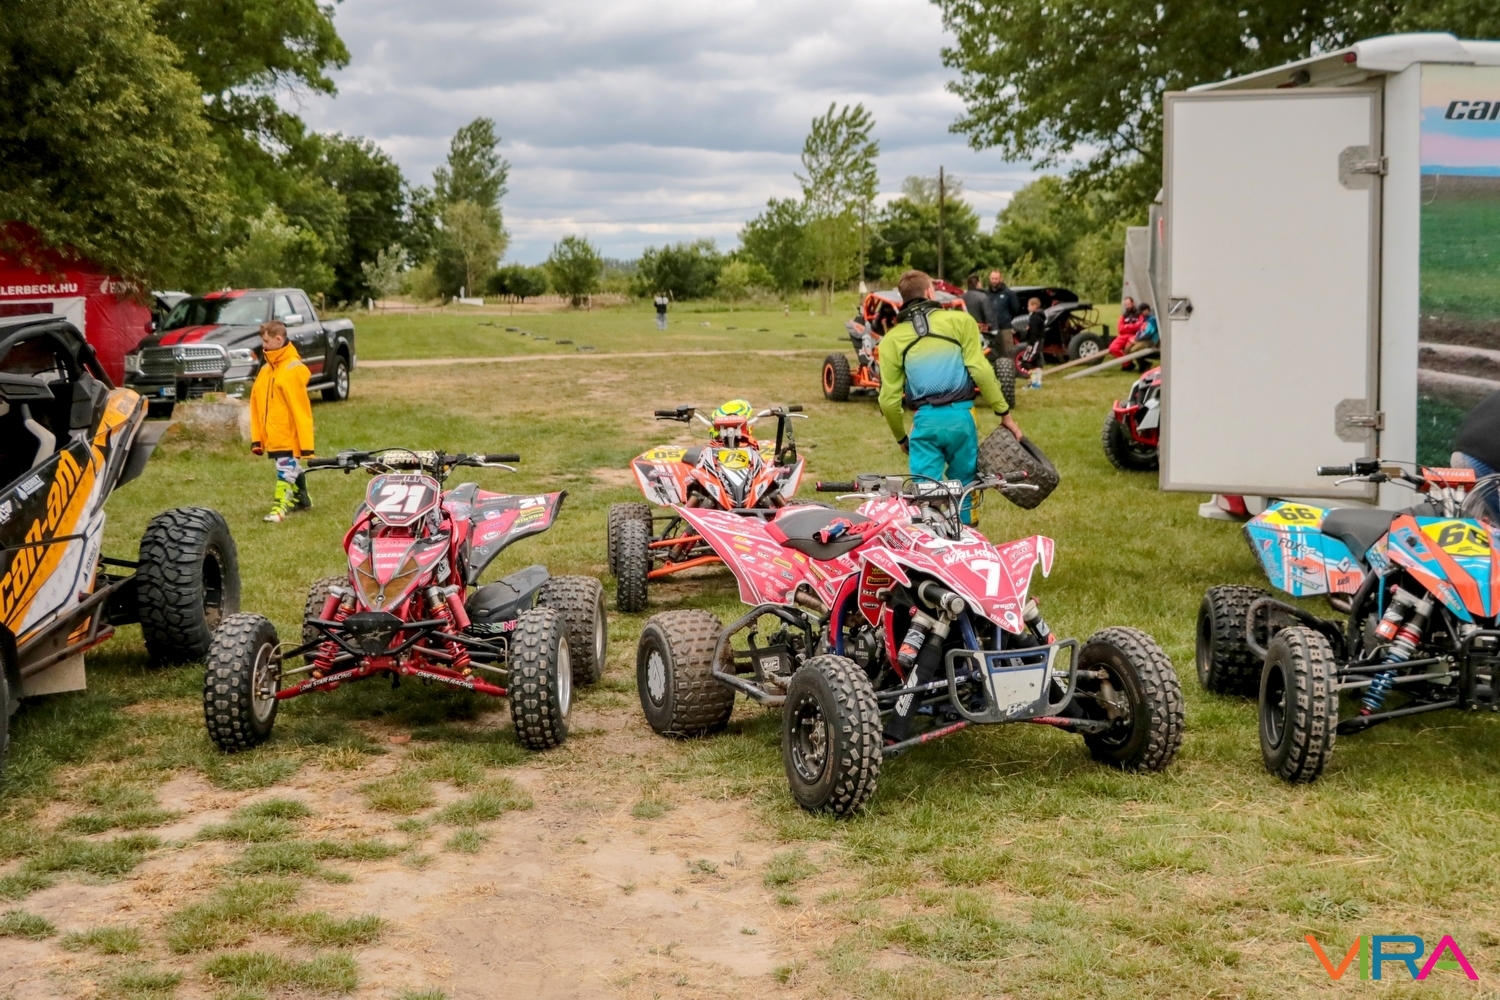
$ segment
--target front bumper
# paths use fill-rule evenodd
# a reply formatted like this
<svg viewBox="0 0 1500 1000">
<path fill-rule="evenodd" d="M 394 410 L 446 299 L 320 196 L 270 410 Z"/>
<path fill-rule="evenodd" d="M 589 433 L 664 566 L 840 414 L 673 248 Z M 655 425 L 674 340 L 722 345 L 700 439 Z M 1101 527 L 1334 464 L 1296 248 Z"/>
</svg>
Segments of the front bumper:
<svg viewBox="0 0 1500 1000">
<path fill-rule="evenodd" d="M 201 344 L 186 347 L 150 348 L 128 356 L 125 385 L 148 399 L 163 400 L 196 399 L 209 392 L 222 392 L 233 398 L 246 398 L 254 378 L 257 363 L 239 358 L 231 359 L 230 352 L 218 345 Z"/>
</svg>

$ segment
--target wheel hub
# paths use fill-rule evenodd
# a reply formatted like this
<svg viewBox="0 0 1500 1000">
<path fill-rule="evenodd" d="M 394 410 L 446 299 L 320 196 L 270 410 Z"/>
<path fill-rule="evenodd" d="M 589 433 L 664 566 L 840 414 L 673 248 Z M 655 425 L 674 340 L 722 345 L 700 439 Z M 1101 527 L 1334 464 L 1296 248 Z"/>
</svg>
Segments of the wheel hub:
<svg viewBox="0 0 1500 1000">
<path fill-rule="evenodd" d="M 820 781 L 827 766 L 829 740 L 826 721 L 815 701 L 808 699 L 799 704 L 796 711 L 794 730 L 792 736 L 792 752 L 793 764 L 800 778 L 810 784 Z"/>
<path fill-rule="evenodd" d="M 666 670 L 663 658 L 659 650 L 653 650 L 648 657 L 647 666 L 647 684 L 648 694 L 654 704 L 659 705 L 664 701 L 666 683 Z"/>
<path fill-rule="evenodd" d="M 258 650 L 251 680 L 252 698 L 252 710 L 258 722 L 265 723 L 275 705 L 275 696 L 280 675 L 280 666 L 275 645 L 265 642 Z"/>
<path fill-rule="evenodd" d="M 559 709 L 562 716 L 566 717 L 570 711 L 572 688 L 571 655 L 566 638 L 562 638 L 559 643 L 557 663 L 558 663 L 558 693 Z"/>
</svg>

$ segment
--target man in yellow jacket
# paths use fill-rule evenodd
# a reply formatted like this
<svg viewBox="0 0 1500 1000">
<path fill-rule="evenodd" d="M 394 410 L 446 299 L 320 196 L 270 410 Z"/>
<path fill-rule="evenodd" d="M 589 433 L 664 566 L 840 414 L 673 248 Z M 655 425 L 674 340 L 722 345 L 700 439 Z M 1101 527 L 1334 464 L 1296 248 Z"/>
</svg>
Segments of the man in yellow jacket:
<svg viewBox="0 0 1500 1000">
<path fill-rule="evenodd" d="M 307 391 L 310 373 L 294 346 L 289 343 L 286 326 L 273 320 L 260 326 L 264 362 L 257 374 L 250 398 L 252 439 L 251 450 L 257 456 L 265 454 L 275 461 L 277 481 L 273 507 L 263 520 L 280 523 L 291 511 L 310 509 L 311 503 L 300 459 L 314 455 L 314 428 L 310 401 Z"/>
</svg>

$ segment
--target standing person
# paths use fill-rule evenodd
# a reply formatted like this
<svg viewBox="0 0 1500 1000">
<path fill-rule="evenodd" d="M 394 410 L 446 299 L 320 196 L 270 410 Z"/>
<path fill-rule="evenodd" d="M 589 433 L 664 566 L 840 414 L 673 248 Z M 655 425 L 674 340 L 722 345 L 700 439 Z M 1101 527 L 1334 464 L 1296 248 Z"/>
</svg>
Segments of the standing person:
<svg viewBox="0 0 1500 1000">
<path fill-rule="evenodd" d="M 980 327 L 982 331 L 995 329 L 989 325 L 989 296 L 979 288 L 980 278 L 978 274 L 972 274 L 967 279 L 963 298 L 965 309 Z"/>
<path fill-rule="evenodd" d="M 273 320 L 260 326 L 263 361 L 251 390 L 250 409 L 252 437 L 251 450 L 255 456 L 265 454 L 274 460 L 277 480 L 273 506 L 263 520 L 280 523 L 292 510 L 306 510 L 312 507 L 300 459 L 314 455 L 314 425 L 307 388 L 311 374 L 294 346 L 289 343 L 285 325 Z"/>
<path fill-rule="evenodd" d="M 1014 317 L 1021 313 L 1021 306 L 1016 294 L 1005 282 L 1002 272 L 997 269 L 990 272 L 988 278 L 989 285 L 987 295 L 989 301 L 988 314 L 990 331 L 999 333 L 1003 349 L 1009 354 L 1014 342 L 1011 323 Z"/>
<path fill-rule="evenodd" d="M 658 330 L 667 330 L 667 313 L 669 300 L 665 292 L 659 291 L 654 298 L 654 304 L 656 315 L 656 323 Z"/>
<path fill-rule="evenodd" d="M 977 325 L 967 313 L 939 308 L 932 299 L 933 281 L 926 273 L 914 270 L 903 273 L 898 285 L 904 303 L 895 324 L 882 340 L 880 408 L 903 451 L 909 455 L 910 474 L 935 480 L 954 479 L 968 484 L 977 478 L 979 436 L 973 414 L 975 389 L 1018 441 L 1022 436 L 982 348 Z M 903 409 L 915 411 L 910 433 L 906 433 Z M 966 500 L 962 513 L 963 523 L 972 523 L 972 513 Z"/>
</svg>

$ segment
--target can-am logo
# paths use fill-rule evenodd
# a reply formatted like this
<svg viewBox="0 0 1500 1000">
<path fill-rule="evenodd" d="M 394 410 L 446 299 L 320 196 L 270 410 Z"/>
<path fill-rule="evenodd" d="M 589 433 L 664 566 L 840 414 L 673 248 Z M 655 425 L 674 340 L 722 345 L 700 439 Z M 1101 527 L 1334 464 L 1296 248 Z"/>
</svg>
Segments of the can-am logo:
<svg viewBox="0 0 1500 1000">
<path fill-rule="evenodd" d="M 1448 120 L 1494 121 L 1500 116 L 1500 100 L 1490 101 L 1481 100 L 1477 101 L 1454 100 L 1450 103 L 1444 116 Z"/>
</svg>

